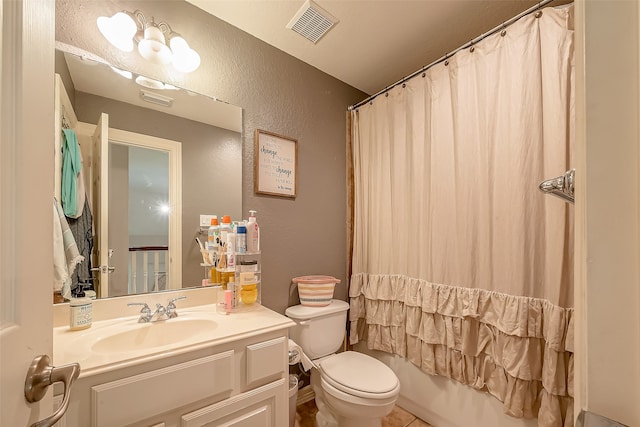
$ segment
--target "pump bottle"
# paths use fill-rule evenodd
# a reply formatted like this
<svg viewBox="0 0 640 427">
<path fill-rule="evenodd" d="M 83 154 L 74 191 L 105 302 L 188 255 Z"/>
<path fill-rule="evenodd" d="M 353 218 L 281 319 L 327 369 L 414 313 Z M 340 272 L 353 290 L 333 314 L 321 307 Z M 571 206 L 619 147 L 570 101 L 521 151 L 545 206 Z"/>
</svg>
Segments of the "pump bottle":
<svg viewBox="0 0 640 427">
<path fill-rule="evenodd" d="M 260 250 L 260 232 L 256 217 L 255 218 L 256 210 L 249 210 L 250 214 L 246 228 L 247 253 L 258 253 Z"/>
<path fill-rule="evenodd" d="M 90 298 L 86 297 L 82 286 L 77 293 L 75 298 L 71 298 L 69 303 L 70 313 L 70 329 L 72 331 L 85 329 L 90 327 L 92 323 L 92 302 Z"/>
</svg>

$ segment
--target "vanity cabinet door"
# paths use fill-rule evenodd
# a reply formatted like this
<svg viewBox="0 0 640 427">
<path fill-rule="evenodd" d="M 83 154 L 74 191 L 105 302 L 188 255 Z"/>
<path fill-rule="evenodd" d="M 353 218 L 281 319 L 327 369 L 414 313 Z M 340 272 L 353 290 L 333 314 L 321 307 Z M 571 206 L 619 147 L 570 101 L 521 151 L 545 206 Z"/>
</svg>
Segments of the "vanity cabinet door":
<svg viewBox="0 0 640 427">
<path fill-rule="evenodd" d="M 220 400 L 231 395 L 234 387 L 236 367 L 234 363 L 234 350 L 225 352 L 110 382 L 91 387 L 92 427 L 116 427 L 138 423 L 155 415 L 174 410 L 202 399 L 216 397 Z M 150 423 L 145 425 L 155 425 Z"/>
<path fill-rule="evenodd" d="M 278 338 L 246 346 L 246 380 L 245 389 L 250 389 L 267 383 L 283 376 L 284 373 L 288 371 L 287 359 L 288 345 L 288 341 L 286 337 L 278 337 Z"/>
<path fill-rule="evenodd" d="M 224 425 L 226 427 L 280 427 L 288 425 L 288 389 L 284 378 L 235 396 L 222 402 L 206 406 L 196 411 L 183 415 L 181 427 L 211 427 Z"/>
</svg>

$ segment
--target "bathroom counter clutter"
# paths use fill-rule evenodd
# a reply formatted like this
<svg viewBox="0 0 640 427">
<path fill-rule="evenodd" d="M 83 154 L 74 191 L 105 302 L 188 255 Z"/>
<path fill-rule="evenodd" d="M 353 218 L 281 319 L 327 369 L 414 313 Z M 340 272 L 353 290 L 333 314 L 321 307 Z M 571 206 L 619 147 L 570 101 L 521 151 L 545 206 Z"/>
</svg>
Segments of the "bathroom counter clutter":
<svg viewBox="0 0 640 427">
<path fill-rule="evenodd" d="M 177 318 L 147 323 L 138 323 L 138 315 L 94 322 L 90 328 L 80 331 L 70 330 L 69 326 L 56 327 L 53 332 L 54 348 L 54 364 L 61 365 L 77 362 L 81 365 L 81 378 L 141 364 L 165 358 L 231 342 L 275 331 L 286 329 L 294 324 L 290 319 L 259 305 L 250 311 L 238 312 L 228 315 L 217 313 L 215 303 L 181 309 Z"/>
</svg>

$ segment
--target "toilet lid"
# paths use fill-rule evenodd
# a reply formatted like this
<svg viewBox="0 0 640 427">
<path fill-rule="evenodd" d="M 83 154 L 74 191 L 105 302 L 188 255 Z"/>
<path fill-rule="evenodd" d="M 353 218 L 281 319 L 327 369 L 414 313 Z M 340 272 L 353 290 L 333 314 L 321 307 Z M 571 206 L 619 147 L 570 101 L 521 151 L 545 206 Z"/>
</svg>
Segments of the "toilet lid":
<svg viewBox="0 0 640 427">
<path fill-rule="evenodd" d="M 383 363 L 367 355 L 352 351 L 346 351 L 327 358 L 320 361 L 320 365 L 323 376 L 331 385 L 347 393 L 357 395 L 361 394 L 368 397 L 372 395 L 386 395 L 398 388 L 398 379 L 393 371 Z"/>
</svg>

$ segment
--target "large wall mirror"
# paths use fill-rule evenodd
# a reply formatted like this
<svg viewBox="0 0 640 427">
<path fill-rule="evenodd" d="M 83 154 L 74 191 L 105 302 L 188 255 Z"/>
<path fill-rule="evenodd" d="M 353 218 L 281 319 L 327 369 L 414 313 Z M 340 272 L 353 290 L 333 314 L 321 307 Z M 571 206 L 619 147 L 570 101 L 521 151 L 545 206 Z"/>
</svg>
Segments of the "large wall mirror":
<svg viewBox="0 0 640 427">
<path fill-rule="evenodd" d="M 72 129 L 76 134 L 83 161 L 83 175 L 88 213 L 74 218 L 67 218 L 81 252 L 91 246 L 90 262 L 78 265 L 70 286 L 73 293 L 81 287 L 95 291 L 98 298 L 202 286 L 207 273 L 195 237 L 206 240 L 206 227 L 200 224 L 200 215 L 229 215 L 233 218 L 242 219 L 242 111 L 239 107 L 122 70 L 114 69 L 106 63 L 57 43 L 55 70 L 64 101 L 56 97 L 60 134 L 64 146 L 67 132 L 62 129 Z M 58 183 L 64 171 L 54 178 Z"/>
</svg>

